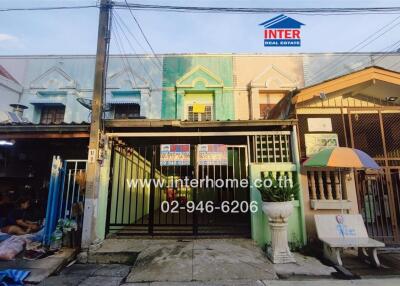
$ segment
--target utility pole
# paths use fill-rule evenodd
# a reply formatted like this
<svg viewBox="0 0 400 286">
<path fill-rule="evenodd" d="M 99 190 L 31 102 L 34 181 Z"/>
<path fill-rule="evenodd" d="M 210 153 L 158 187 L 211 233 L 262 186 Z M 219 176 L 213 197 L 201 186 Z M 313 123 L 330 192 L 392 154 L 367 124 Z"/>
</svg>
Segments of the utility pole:
<svg viewBox="0 0 400 286">
<path fill-rule="evenodd" d="M 103 100 L 105 85 L 107 52 L 110 39 L 110 32 L 111 0 L 101 0 L 100 6 L 97 47 L 94 84 L 93 92 L 92 109 L 90 132 L 86 181 L 85 201 L 83 225 L 82 240 L 82 248 L 88 248 L 93 241 L 97 239 L 96 232 L 97 204 L 99 192 L 99 180 L 101 163 L 100 150 L 104 146 L 100 146 L 100 142 L 102 133 L 102 128 Z"/>
</svg>

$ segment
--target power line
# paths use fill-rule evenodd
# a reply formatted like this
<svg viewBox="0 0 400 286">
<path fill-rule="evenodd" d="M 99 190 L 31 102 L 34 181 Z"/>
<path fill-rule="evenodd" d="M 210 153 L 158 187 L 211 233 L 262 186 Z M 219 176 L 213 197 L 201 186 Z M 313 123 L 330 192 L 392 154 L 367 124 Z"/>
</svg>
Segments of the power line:
<svg viewBox="0 0 400 286">
<path fill-rule="evenodd" d="M 129 80 L 132 80 L 136 87 L 137 85 L 135 78 L 135 77 L 132 72 L 132 69 L 128 60 L 124 55 L 125 53 L 121 37 L 119 36 L 118 29 L 118 24 L 116 18 L 113 18 L 115 22 L 114 25 L 115 28 L 111 31 L 114 32 L 115 37 L 115 41 L 118 49 L 120 51 L 122 64 L 125 71 L 129 72 L 128 73 Z"/>
<path fill-rule="evenodd" d="M 125 53 L 122 42 L 122 38 L 120 38 L 118 34 L 122 32 L 122 34 L 135 54 L 136 54 L 136 52 L 131 42 L 124 31 L 120 23 L 119 22 L 118 15 L 115 12 L 114 15 L 118 16 L 113 19 L 115 19 L 115 32 L 117 37 L 118 37 L 117 41 L 117 45 L 122 47 L 122 52 L 120 47 L 122 61 L 124 64 L 124 58 L 127 66 L 129 66 L 128 70 L 133 78 L 135 85 L 137 85 L 136 81 L 135 81 L 134 77 L 132 70 L 133 70 L 129 61 L 124 55 Z M 149 78 L 149 79 L 155 88 L 157 86 L 156 85 L 151 76 L 145 65 L 142 61 L 142 59 L 138 55 L 139 62 L 145 72 Z M 118 38 L 121 45 L 118 42 Z"/>
<path fill-rule="evenodd" d="M 388 67 L 388 69 L 393 69 L 396 65 L 400 64 L 400 60 L 397 61 L 393 63 L 393 64 Z"/>
<path fill-rule="evenodd" d="M 143 51 L 146 55 L 146 50 L 134 34 L 129 28 L 127 24 L 123 21 L 122 17 L 116 12 L 114 12 L 114 14 L 118 19 L 118 20 L 124 27 L 127 32 L 131 35 L 134 40 Z M 152 58 L 151 57 L 152 61 L 151 61 L 155 66 L 156 68 L 162 70 L 162 64 L 160 67 L 159 62 L 158 60 L 157 62 L 157 58 L 155 55 L 154 59 Z M 153 60 L 155 59 L 156 61 L 154 62 Z"/>
<path fill-rule="evenodd" d="M 150 48 L 154 57 L 156 57 L 156 59 L 159 63 L 162 68 L 162 64 L 161 61 L 157 57 L 155 52 L 149 41 L 142 28 L 139 22 L 135 16 L 134 15 L 130 7 L 129 8 L 129 3 L 125 0 L 126 7 L 128 8 L 131 15 L 138 27 L 143 37 Z"/>
<path fill-rule="evenodd" d="M 6 8 L 0 9 L 0 12 L 23 11 L 39 11 L 58 10 L 63 10 L 78 9 L 95 8 L 99 8 L 99 6 L 97 5 L 84 5 L 82 6 L 64 6 L 44 7 L 37 7 L 17 8 Z"/>
<path fill-rule="evenodd" d="M 293 14 L 328 15 L 367 14 L 387 14 L 391 13 L 396 14 L 400 14 L 400 7 L 360 7 L 338 8 L 268 8 L 260 7 L 256 8 L 248 7 L 217 7 L 195 6 L 179 6 L 165 5 L 149 4 L 129 3 L 125 0 L 125 2 L 113 2 L 113 6 L 119 9 L 140 10 L 147 10 L 165 12 L 203 13 L 231 13 L 254 14 L 277 13 Z"/>
<path fill-rule="evenodd" d="M 321 15 L 329 16 L 342 15 L 376 14 L 400 14 L 400 7 L 360 7 L 338 8 L 269 8 L 259 7 L 255 8 L 249 7 L 213 7 L 191 6 L 180 6 L 162 5 L 146 4 L 130 3 L 125 0 L 125 2 L 112 2 L 110 5 L 118 9 L 129 9 L 133 15 L 132 10 L 143 10 L 165 12 L 201 13 L 224 13 L 255 14 L 278 13 L 316 16 Z M 76 9 L 99 8 L 99 5 L 82 5 L 78 6 L 63 6 L 41 7 L 4 8 L 0 9 L 0 12 L 25 11 L 36 11 L 59 10 Z"/>
<path fill-rule="evenodd" d="M 400 49 L 400 40 L 399 40 L 395 42 L 383 49 L 382 52 L 386 53 L 374 59 L 373 57 L 372 59 L 375 63 L 375 64 L 379 61 L 381 61 L 388 56 L 393 54 L 393 50 L 396 51 L 399 47 Z"/>
<path fill-rule="evenodd" d="M 382 27 L 370 35 L 362 41 L 347 51 L 347 53 L 360 51 L 363 48 L 367 46 L 400 24 L 400 22 L 397 23 L 395 23 L 400 18 L 400 16 L 398 16 L 387 24 L 386 24 Z M 309 79 L 310 82 L 319 79 L 324 76 L 327 72 L 337 67 L 343 62 L 345 61 L 347 56 L 349 55 L 345 55 L 338 59 L 334 62 L 330 63 L 318 71 L 317 71 L 313 77 Z M 393 24 L 394 23 L 393 27 L 389 27 L 389 26 Z M 384 32 L 383 30 L 388 27 L 387 31 L 386 29 Z M 382 30 L 383 32 L 379 34 L 377 33 L 381 32 Z"/>
<path fill-rule="evenodd" d="M 116 18 L 116 23 L 120 32 L 122 32 L 123 38 L 124 36 L 130 48 L 133 50 L 134 54 L 137 54 L 136 51 L 128 37 L 124 31 L 123 28 L 119 22 L 119 19 Z M 149 79 L 155 88 L 156 85 L 151 76 L 149 71 L 147 70 L 146 66 L 143 62 L 141 57 L 138 54 L 138 60 L 144 71 L 147 75 Z M 128 63 L 130 70 L 130 71 L 132 74 L 132 76 L 134 76 L 132 70 L 133 70 L 130 63 L 128 59 L 126 57 L 126 60 Z M 136 85 L 136 82 L 135 83 Z"/>
</svg>

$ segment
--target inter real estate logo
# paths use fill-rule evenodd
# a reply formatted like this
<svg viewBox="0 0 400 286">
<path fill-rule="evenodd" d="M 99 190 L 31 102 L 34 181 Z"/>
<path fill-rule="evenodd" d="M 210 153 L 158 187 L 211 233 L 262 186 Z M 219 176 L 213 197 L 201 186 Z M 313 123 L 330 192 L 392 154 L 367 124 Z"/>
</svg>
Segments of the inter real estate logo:
<svg viewBox="0 0 400 286">
<path fill-rule="evenodd" d="M 264 26 L 264 47 L 297 47 L 301 46 L 301 26 L 304 24 L 289 17 L 282 14 L 278 16 L 264 22 L 258 25 Z"/>
</svg>

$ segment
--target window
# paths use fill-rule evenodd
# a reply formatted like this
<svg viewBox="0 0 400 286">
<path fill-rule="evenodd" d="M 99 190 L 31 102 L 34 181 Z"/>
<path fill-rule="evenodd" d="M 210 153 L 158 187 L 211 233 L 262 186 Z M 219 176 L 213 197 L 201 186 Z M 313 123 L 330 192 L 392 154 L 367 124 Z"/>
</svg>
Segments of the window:
<svg viewBox="0 0 400 286">
<path fill-rule="evenodd" d="M 211 121 L 212 119 L 212 105 L 206 105 L 203 113 L 195 112 L 193 112 L 193 105 L 189 105 L 191 106 L 188 106 L 188 121 Z"/>
<path fill-rule="evenodd" d="M 115 105 L 114 110 L 114 119 L 122 119 L 139 118 L 140 116 L 140 105 L 138 104 L 121 104 L 119 105 Z"/>
<path fill-rule="evenodd" d="M 41 114 L 40 123 L 43 124 L 59 124 L 63 122 L 64 121 L 65 107 L 66 106 L 43 106 L 41 110 Z"/>
<path fill-rule="evenodd" d="M 260 104 L 260 118 L 263 119 L 267 119 L 269 113 L 272 109 L 274 106 L 274 104 Z"/>
<path fill-rule="evenodd" d="M 284 92 L 280 92 L 260 91 L 259 96 L 259 101 L 260 119 L 266 119 L 273 108 L 285 95 L 285 93 Z"/>
</svg>

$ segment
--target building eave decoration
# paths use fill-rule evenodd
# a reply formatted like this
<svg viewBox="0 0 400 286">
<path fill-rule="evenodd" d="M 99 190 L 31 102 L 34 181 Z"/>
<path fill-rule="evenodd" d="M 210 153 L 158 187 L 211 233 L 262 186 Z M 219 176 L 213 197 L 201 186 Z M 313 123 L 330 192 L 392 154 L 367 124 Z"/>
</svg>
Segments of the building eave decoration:
<svg viewBox="0 0 400 286">
<path fill-rule="evenodd" d="M 131 89 L 135 90 L 135 89 L 139 90 L 144 89 L 150 89 L 149 82 L 145 80 L 145 79 L 134 72 L 132 68 L 128 67 L 113 73 L 110 73 L 108 77 L 107 84 L 107 89 Z"/>
<path fill-rule="evenodd" d="M 256 88 L 272 90 L 293 90 L 297 88 L 298 82 L 274 65 L 269 65 L 256 77 L 250 82 L 250 88 Z"/>
<path fill-rule="evenodd" d="M 209 70 L 203 66 L 198 65 L 191 70 L 176 81 L 176 88 L 195 88 L 198 83 L 202 83 L 205 88 L 221 88 L 224 86 L 223 81 L 219 77 Z"/>
<path fill-rule="evenodd" d="M 30 88 L 33 89 L 77 89 L 77 82 L 70 77 L 67 73 L 58 66 L 54 66 L 45 72 L 35 79 L 30 83 Z"/>
<path fill-rule="evenodd" d="M 326 95 L 353 86 L 363 83 L 371 81 L 381 81 L 393 84 L 400 85 L 400 73 L 382 68 L 373 66 L 375 67 L 369 67 L 362 70 L 353 72 L 333 79 L 328 80 L 318 84 L 301 89 L 297 95 L 293 98 L 292 102 L 296 104 L 302 102 L 314 99 L 317 96 L 322 93 Z"/>
</svg>

